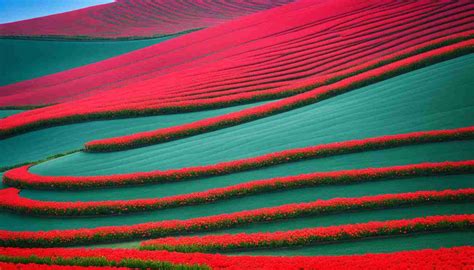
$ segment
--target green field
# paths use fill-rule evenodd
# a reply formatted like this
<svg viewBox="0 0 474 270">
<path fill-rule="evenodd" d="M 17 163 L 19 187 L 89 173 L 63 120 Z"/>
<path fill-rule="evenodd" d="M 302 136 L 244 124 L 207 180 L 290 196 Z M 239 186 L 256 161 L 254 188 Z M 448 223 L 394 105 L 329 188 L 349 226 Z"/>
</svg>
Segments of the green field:
<svg viewBox="0 0 474 270">
<path fill-rule="evenodd" d="M 214 110 L 195 112 L 178 115 L 157 116 L 89 122 L 43 129 L 0 140 L 0 146 L 4 152 L 0 156 L 0 167 L 4 167 L 44 159 L 50 156 L 74 150 L 81 149 L 86 142 L 97 139 L 123 135 L 165 127 L 173 126 L 239 110 L 258 105 L 263 103 L 257 103 Z"/>
<path fill-rule="evenodd" d="M 47 75 L 54 73 L 96 62 L 115 56 L 162 42 L 174 36 L 160 38 L 129 41 L 65 41 L 43 40 L 0 39 L 0 86 Z"/>
</svg>

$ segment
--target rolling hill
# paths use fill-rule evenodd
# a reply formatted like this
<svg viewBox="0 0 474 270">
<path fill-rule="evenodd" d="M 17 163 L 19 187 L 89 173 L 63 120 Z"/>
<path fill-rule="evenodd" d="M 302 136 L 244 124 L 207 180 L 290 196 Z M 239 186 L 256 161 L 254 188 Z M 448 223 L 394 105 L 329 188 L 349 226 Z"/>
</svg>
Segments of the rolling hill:
<svg viewBox="0 0 474 270">
<path fill-rule="evenodd" d="M 0 268 L 60 269 L 66 267 L 109 269 L 413 269 L 468 269 L 473 267 L 474 223 L 474 79 L 473 3 L 469 1 L 224 1 L 118 1 L 111 4 L 70 12 L 85 22 L 69 21 L 62 14 L 14 24 L 9 29 L 35 23 L 27 35 L 91 30 L 99 19 L 115 25 L 108 34 L 99 26 L 94 33 L 115 35 L 174 33 L 199 26 L 206 28 L 102 61 L 0 87 L 0 106 L 10 108 L 0 113 L 0 165 L 3 182 L 0 193 Z M 62 28 L 46 28 L 44 22 L 66 22 Z M 48 106 L 20 111 L 21 106 Z"/>
</svg>

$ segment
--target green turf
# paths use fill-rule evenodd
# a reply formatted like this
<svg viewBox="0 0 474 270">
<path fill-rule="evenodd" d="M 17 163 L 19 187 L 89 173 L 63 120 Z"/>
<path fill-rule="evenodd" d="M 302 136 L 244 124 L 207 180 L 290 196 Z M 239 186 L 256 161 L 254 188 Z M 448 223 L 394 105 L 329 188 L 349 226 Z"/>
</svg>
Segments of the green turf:
<svg viewBox="0 0 474 270">
<path fill-rule="evenodd" d="M 11 39 L 0 39 L 0 85 L 5 85 L 50 74 L 55 73 L 80 66 L 96 62 L 115 56 L 162 42 L 174 36 L 160 38 L 131 41 L 51 41 Z"/>
<path fill-rule="evenodd" d="M 154 116 L 103 121 L 95 121 L 55 127 L 39 130 L 0 140 L 0 148 L 2 151 L 0 154 L 0 167 L 7 166 L 44 159 L 49 156 L 82 148 L 84 143 L 95 139 L 111 137 L 123 135 L 177 125 L 223 114 L 262 104 L 263 103 L 254 103 L 226 108 L 182 114 Z"/>
<path fill-rule="evenodd" d="M 0 118 L 4 118 L 8 116 L 16 114 L 21 112 L 24 110 L 0 110 Z"/>
<path fill-rule="evenodd" d="M 43 200 L 68 201 L 79 200 L 83 201 L 98 200 L 118 200 L 142 198 L 154 198 L 207 190 L 213 188 L 223 187 L 253 180 L 321 171 L 328 171 L 374 167 L 382 167 L 427 162 L 452 161 L 474 159 L 474 141 L 451 142 L 417 145 L 374 151 L 343 155 L 284 164 L 263 169 L 250 171 L 215 177 L 172 183 L 149 185 L 110 189 L 101 189 L 89 191 L 49 191 L 23 190 L 22 195 L 28 197 Z"/>
<path fill-rule="evenodd" d="M 354 197 L 393 193 L 411 192 L 422 190 L 434 190 L 455 189 L 472 187 L 473 175 L 461 175 L 455 176 L 426 177 L 405 179 L 397 179 L 348 185 L 325 186 L 269 193 L 218 202 L 219 203 L 183 207 L 175 209 L 169 209 L 117 216 L 78 218 L 44 218 L 19 215 L 0 211 L 0 229 L 19 230 L 44 230 L 74 228 L 132 224 L 161 220 L 178 219 L 184 219 L 226 213 L 230 213 L 250 209 L 276 206 L 291 203 L 306 202 L 321 199 L 328 199 L 338 197 Z"/>
<path fill-rule="evenodd" d="M 363 241 L 357 241 L 326 245 L 319 245 L 290 249 L 256 250 L 241 252 L 234 252 L 228 254 L 239 255 L 268 255 L 281 256 L 304 255 L 344 255 L 353 254 L 376 253 L 384 253 L 408 250 L 414 250 L 430 248 L 435 249 L 443 247 L 449 247 L 469 245 L 474 245 L 474 232 L 447 232 L 449 233 L 422 234 L 390 238 L 376 238 Z"/>
<path fill-rule="evenodd" d="M 425 68 L 372 85 L 305 107 L 237 126 L 176 141 L 126 151 L 109 153 L 77 153 L 32 167 L 33 172 L 45 175 L 101 175 L 159 169 L 165 169 L 208 164 L 259 155 L 270 152 L 330 142 L 423 130 L 463 127 L 474 124 L 474 82 L 471 71 L 474 67 L 474 55 L 468 55 Z"/>
</svg>

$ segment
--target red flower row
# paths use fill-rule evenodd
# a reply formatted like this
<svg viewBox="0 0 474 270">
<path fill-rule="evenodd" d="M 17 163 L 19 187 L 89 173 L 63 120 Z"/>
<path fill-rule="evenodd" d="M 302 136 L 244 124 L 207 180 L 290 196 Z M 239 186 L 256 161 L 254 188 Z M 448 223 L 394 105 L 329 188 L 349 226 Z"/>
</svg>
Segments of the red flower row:
<svg viewBox="0 0 474 270">
<path fill-rule="evenodd" d="M 228 174 L 302 160 L 351 153 L 396 147 L 404 145 L 474 139 L 474 126 L 462 128 L 445 130 L 426 131 L 377 137 L 358 140 L 353 140 L 319 145 L 276 152 L 255 157 L 237 160 L 210 165 L 184 168 L 175 170 L 159 171 L 103 176 L 43 176 L 30 173 L 28 169 L 31 165 L 22 166 L 8 171 L 3 176 L 4 184 L 11 186 L 23 188 L 66 189 L 75 189 L 97 187 L 166 182 L 179 181 L 196 178 Z"/>
<path fill-rule="evenodd" d="M 474 172 L 474 161 L 429 163 L 380 168 L 316 173 L 254 181 L 221 188 L 217 188 L 204 191 L 153 199 L 120 200 L 116 201 L 66 202 L 42 201 L 19 197 L 20 190 L 14 188 L 0 189 L 0 208 L 26 214 L 60 216 L 82 216 L 118 214 L 142 211 L 162 209 L 209 203 L 234 198 L 268 192 L 319 185 L 356 183 L 366 181 L 374 181 L 386 178 L 394 178 L 422 176 L 437 174 L 450 174 Z M 471 198 L 473 190 L 467 189 L 457 193 L 464 199 Z M 361 202 L 357 199 L 351 200 L 355 202 Z"/>
<path fill-rule="evenodd" d="M 472 269 L 474 265 L 474 247 L 464 247 L 443 248 L 436 250 L 429 249 L 413 251 L 404 251 L 391 253 L 337 256 L 307 256 L 285 257 L 263 256 L 228 256 L 217 254 L 189 253 L 181 253 L 162 251 L 144 251 L 129 249 L 88 249 L 72 248 L 68 249 L 62 248 L 38 249 L 0 248 L 0 260 L 10 259 L 22 259 L 29 262 L 32 255 L 35 261 L 43 260 L 47 262 L 54 258 L 59 259 L 90 258 L 101 258 L 96 264 L 120 265 L 128 262 L 134 263 L 135 267 L 141 267 L 145 268 L 153 262 L 168 262 L 174 264 L 195 265 L 208 266 L 213 269 L 258 269 L 262 270 L 269 269 L 273 270 L 330 269 L 400 269 Z M 94 265 L 95 260 L 91 260 L 89 265 Z"/>
<path fill-rule="evenodd" d="M 447 202 L 472 201 L 473 197 L 473 189 L 462 189 L 460 190 L 430 191 L 422 191 L 410 193 L 378 195 L 355 198 L 338 198 L 327 200 L 320 200 L 313 202 L 283 205 L 275 207 L 258 209 L 183 220 L 172 220 L 131 225 L 104 227 L 89 229 L 84 229 L 38 232 L 22 232 L 0 231 L 0 246 L 19 246 L 23 247 L 40 246 L 44 247 L 105 242 L 167 236 L 182 233 L 205 231 L 210 231 L 241 226 L 254 223 L 275 221 L 306 216 L 322 215 L 335 212 L 353 211 L 378 208 L 389 208 L 426 203 Z"/>
<path fill-rule="evenodd" d="M 6 137 L 33 129 L 53 125 L 98 119 L 149 115 L 201 110 L 205 109 L 218 108 L 255 101 L 282 98 L 308 91 L 309 94 L 287 99 L 240 112 L 208 119 L 177 127 L 164 129 L 121 138 L 92 142 L 85 147 L 91 151 L 112 151 L 175 139 L 246 122 L 313 103 L 350 90 L 446 59 L 465 54 L 472 50 L 471 41 L 461 41 L 468 39 L 472 34 L 472 30 L 462 33 L 432 40 L 408 49 L 404 48 L 399 51 L 379 57 L 369 57 L 366 61 L 354 60 L 354 65 L 347 66 L 342 71 L 321 73 L 296 81 L 286 86 L 274 87 L 265 90 L 255 89 L 234 94 L 209 96 L 199 98 L 173 99 L 165 99 L 157 101 L 155 96 L 144 98 L 152 88 L 162 89 L 162 87 L 143 86 L 135 91 L 130 91 L 125 88 L 115 91 L 112 96 L 105 93 L 86 99 L 48 107 L 27 112 L 1 120 L 0 137 Z M 156 90 L 156 95 L 166 98 L 174 94 Z M 336 84 L 316 89 L 313 88 L 345 79 L 351 76 L 355 76 Z M 138 101 L 124 103 L 128 98 L 143 99 Z M 188 76 L 192 81 L 197 81 L 192 76 Z M 175 88 L 176 77 L 172 79 Z M 230 77 L 240 76 L 240 72 Z M 378 68 L 385 64 L 387 68 Z M 107 105 L 102 104 L 106 101 Z"/>
<path fill-rule="evenodd" d="M 141 244 L 141 249 L 152 250 L 163 250 L 185 252 L 217 252 L 237 249 L 274 248 L 313 245 L 319 243 L 328 243 L 372 237 L 398 235 L 423 232 L 463 230 L 474 228 L 474 214 L 470 215 L 433 216 L 403 220 L 379 221 L 365 223 L 314 228 L 277 232 L 255 233 L 250 234 L 244 233 L 186 237 L 169 237 L 146 241 Z"/>
<path fill-rule="evenodd" d="M 23 261 L 28 261 L 25 263 L 10 263 L 0 262 L 0 270 L 25 270 L 29 269 L 40 270 L 128 270 L 131 268 L 125 267 L 101 266 L 86 266 L 60 265 L 52 265 L 48 264 L 47 260 L 40 260 L 45 264 L 31 263 L 29 261 L 39 260 L 37 259 L 33 259 L 27 258 L 25 259 L 21 258 L 17 259 L 18 260 Z M 0 260 L 2 259 L 0 255 Z M 63 263 L 63 261 L 60 262 Z"/>
</svg>

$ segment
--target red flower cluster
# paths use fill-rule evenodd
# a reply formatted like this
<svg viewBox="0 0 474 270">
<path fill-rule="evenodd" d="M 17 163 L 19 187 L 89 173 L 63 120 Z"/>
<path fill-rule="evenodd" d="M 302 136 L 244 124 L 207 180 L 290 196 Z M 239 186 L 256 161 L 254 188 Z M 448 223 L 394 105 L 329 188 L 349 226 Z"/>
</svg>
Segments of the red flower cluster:
<svg viewBox="0 0 474 270">
<path fill-rule="evenodd" d="M 474 214 L 472 215 L 433 216 L 403 220 L 384 221 L 382 222 L 377 221 L 365 223 L 313 228 L 279 232 L 261 233 L 254 233 L 250 234 L 244 233 L 186 237 L 169 237 L 146 241 L 142 243 L 141 249 L 153 250 L 157 249 L 162 250 L 185 252 L 216 252 L 237 249 L 272 248 L 313 245 L 319 243 L 326 243 L 380 236 L 401 235 L 411 233 L 460 230 L 470 229 L 474 228 Z"/>
<path fill-rule="evenodd" d="M 95 243 L 142 238 L 161 237 L 181 233 L 204 231 L 209 231 L 240 226 L 253 223 L 266 222 L 312 215 L 322 215 L 334 212 L 349 211 L 378 208 L 387 208 L 425 203 L 467 201 L 471 201 L 473 197 L 473 189 L 460 189 L 462 190 L 424 191 L 409 193 L 380 195 L 355 198 L 338 198 L 327 200 L 320 200 L 308 203 L 291 204 L 274 207 L 251 210 L 183 220 L 173 220 L 121 226 L 100 227 L 92 229 L 83 229 L 41 232 L 22 232 L 0 231 L 0 245 L 7 246 L 42 246 L 46 247 L 64 245 Z M 10 197 L 5 194 L 6 199 Z"/>
<path fill-rule="evenodd" d="M 406 251 L 383 254 L 372 254 L 341 256 L 307 256 L 285 257 L 263 256 L 228 256 L 217 254 L 192 253 L 192 254 L 161 251 L 144 251 L 129 249 L 90 249 L 68 248 L 34 249 L 0 248 L 0 260 L 11 259 L 22 259 L 26 261 L 33 256 L 38 261 L 42 260 L 47 261 L 51 258 L 69 259 L 80 258 L 102 258 L 98 261 L 91 260 L 89 265 L 101 263 L 111 265 L 126 265 L 145 268 L 155 262 L 168 262 L 172 264 L 195 265 L 207 266 L 213 269 L 252 269 L 269 270 L 334 269 L 424 269 L 472 269 L 474 265 L 474 247 L 464 246 L 466 247 L 443 248 L 436 250 L 429 249 L 413 251 Z M 70 265 L 75 261 L 69 261 Z"/>
<path fill-rule="evenodd" d="M 8 263 L 0 262 L 0 270 L 26 270 L 30 269 L 39 270 L 130 270 L 130 268 L 126 267 L 99 266 L 83 266 L 61 265 L 38 264 L 36 263 Z M 29 258 L 25 260 L 30 260 Z M 1 256 L 0 259 L 1 261 Z"/>
<path fill-rule="evenodd" d="M 390 148 L 405 145 L 470 139 L 474 138 L 474 126 L 462 128 L 445 130 L 425 131 L 355 140 L 325 144 L 276 152 L 255 157 L 237 160 L 210 165 L 184 168 L 175 170 L 159 171 L 103 176 L 43 176 L 30 173 L 28 169 L 31 165 L 23 166 L 7 171 L 3 177 L 4 184 L 21 188 L 45 188 L 74 189 L 109 186 L 177 181 L 196 178 L 228 174 L 302 160 L 365 151 Z"/>
</svg>

